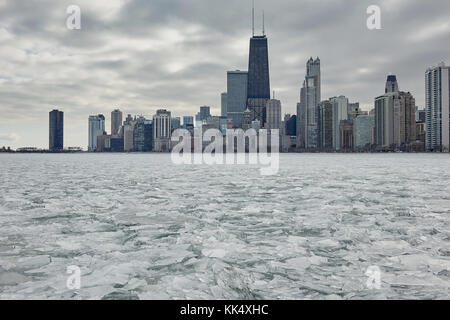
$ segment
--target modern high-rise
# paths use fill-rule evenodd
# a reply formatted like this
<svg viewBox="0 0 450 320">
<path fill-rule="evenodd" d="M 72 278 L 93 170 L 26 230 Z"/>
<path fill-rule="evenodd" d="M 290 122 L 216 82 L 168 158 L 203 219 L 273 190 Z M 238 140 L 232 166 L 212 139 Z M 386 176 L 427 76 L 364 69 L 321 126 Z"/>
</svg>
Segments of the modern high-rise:
<svg viewBox="0 0 450 320">
<path fill-rule="evenodd" d="M 227 117 L 227 92 L 225 92 L 221 94 L 221 116 L 223 117 Z"/>
<path fill-rule="evenodd" d="M 154 150 L 156 152 L 170 152 L 171 127 L 171 112 L 164 109 L 159 109 L 153 117 L 153 128 Z"/>
<path fill-rule="evenodd" d="M 331 102 L 333 112 L 332 117 L 332 131 L 333 149 L 337 151 L 341 150 L 340 127 L 341 121 L 348 120 L 348 106 L 349 102 L 347 97 L 343 96 L 330 98 L 330 104 Z"/>
<path fill-rule="evenodd" d="M 282 125 L 281 116 L 281 100 L 271 99 L 267 101 L 266 108 L 266 117 L 267 115 L 266 129 L 281 129 L 281 123 Z"/>
<path fill-rule="evenodd" d="M 89 132 L 88 151 L 91 152 L 95 152 L 97 149 L 97 137 L 105 134 L 105 119 L 104 115 L 100 114 L 99 115 L 91 116 L 89 118 Z"/>
<path fill-rule="evenodd" d="M 119 109 L 115 109 L 115 110 L 111 112 L 111 135 L 118 135 L 121 127 L 122 125 L 122 119 L 123 115 L 121 111 Z"/>
<path fill-rule="evenodd" d="M 426 95 L 426 107 L 426 149 L 429 151 L 435 151 L 450 152 L 450 103 L 449 99 L 450 95 L 450 68 L 443 63 L 442 63 L 435 67 L 430 68 L 425 72 Z"/>
<path fill-rule="evenodd" d="M 318 58 L 314 61 L 312 57 L 307 61 L 306 68 L 307 72 L 300 93 L 300 102 L 297 118 L 298 116 L 299 127 L 297 128 L 298 142 L 298 146 L 303 149 L 314 149 L 318 148 L 318 106 L 321 101 L 321 82 L 320 59 Z"/>
<path fill-rule="evenodd" d="M 247 107 L 247 95 L 248 75 L 248 71 L 227 71 L 227 117 L 232 120 L 233 127 L 238 128 L 242 127 L 243 118 L 243 114 Z"/>
<path fill-rule="evenodd" d="M 319 104 L 318 111 L 318 128 L 319 133 L 318 146 L 322 151 L 330 151 L 334 149 L 333 144 L 333 107 L 332 103 L 328 100 L 323 101 Z"/>
<path fill-rule="evenodd" d="M 394 109 L 399 109 L 399 101 L 398 96 L 396 92 L 391 92 L 375 98 L 375 127 L 374 136 L 375 144 L 380 148 L 390 148 L 394 143 Z"/>
<path fill-rule="evenodd" d="M 252 116 L 253 120 L 259 120 L 261 127 L 264 127 L 266 120 L 266 103 L 271 98 L 270 93 L 269 59 L 268 54 L 268 41 L 263 27 L 262 35 L 256 36 L 253 30 L 253 35 L 250 41 L 248 72 L 247 99 L 247 106 L 250 111 L 252 111 Z"/>
<path fill-rule="evenodd" d="M 147 120 L 143 117 L 139 117 L 136 121 L 134 128 L 134 151 L 139 152 L 149 152 L 153 150 L 153 121 Z"/>
<path fill-rule="evenodd" d="M 411 93 L 399 91 L 397 80 L 395 75 L 388 75 L 386 83 L 385 94 L 375 99 L 375 127 L 374 134 L 375 144 L 380 148 L 386 149 L 401 148 L 407 148 L 416 141 L 415 104 L 415 100 Z"/>
<path fill-rule="evenodd" d="M 371 136 L 375 125 L 375 120 L 374 116 L 368 115 L 358 115 L 353 121 L 353 127 L 354 145 L 355 149 L 360 151 L 364 150 L 368 150 L 371 144 L 372 138 Z"/>
<path fill-rule="evenodd" d="M 63 138 L 64 130 L 64 113 L 58 110 L 54 110 L 49 113 L 49 151 L 59 151 L 63 150 L 63 144 L 64 136 Z"/>
</svg>

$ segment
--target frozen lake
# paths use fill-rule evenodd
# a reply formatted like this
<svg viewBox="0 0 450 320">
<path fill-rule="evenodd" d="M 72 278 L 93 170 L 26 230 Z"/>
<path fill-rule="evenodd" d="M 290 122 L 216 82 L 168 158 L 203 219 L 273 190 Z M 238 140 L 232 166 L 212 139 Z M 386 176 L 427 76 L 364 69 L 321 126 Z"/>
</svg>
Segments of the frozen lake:
<svg viewBox="0 0 450 320">
<path fill-rule="evenodd" d="M 258 166 L 174 166 L 169 155 L 151 154 L 4 154 L 0 159 L 0 299 L 122 299 L 129 298 L 154 299 L 450 299 L 450 154 L 281 154 L 279 175 L 261 176 Z M 66 288 L 67 266 L 81 267 L 81 289 L 73 291 Z M 380 268 L 381 289 L 368 289 L 366 271 L 371 265 Z"/>
</svg>

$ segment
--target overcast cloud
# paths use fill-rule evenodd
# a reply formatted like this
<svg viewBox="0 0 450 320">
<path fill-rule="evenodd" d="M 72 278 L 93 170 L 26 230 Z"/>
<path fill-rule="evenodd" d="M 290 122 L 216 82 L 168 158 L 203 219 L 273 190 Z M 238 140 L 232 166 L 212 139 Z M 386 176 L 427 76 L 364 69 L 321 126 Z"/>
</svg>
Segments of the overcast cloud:
<svg viewBox="0 0 450 320">
<path fill-rule="evenodd" d="M 169 108 L 174 116 L 195 115 L 201 105 L 210 105 L 214 114 L 220 113 L 220 93 L 226 90 L 226 70 L 247 70 L 249 38 L 251 34 L 251 0 L 38 0 L 0 0 L 0 145 L 48 147 L 48 112 L 55 107 L 65 112 L 65 146 L 87 146 L 87 119 L 90 114 L 105 113 L 109 132 L 110 112 L 118 106 L 123 112 L 151 117 L 159 107 Z M 386 74 L 397 74 L 400 90 L 411 91 L 420 107 L 424 102 L 424 73 L 427 67 L 443 61 L 450 63 L 450 2 L 446 0 L 320 0 L 256 0 L 256 31 L 261 29 L 261 11 L 265 9 L 266 30 L 269 40 L 271 86 L 282 103 L 284 113 L 294 113 L 308 58 L 319 56 L 322 63 L 322 98 L 345 94 L 353 102 L 359 101 L 366 111 L 372 108 L 374 97 L 383 93 Z M 382 30 L 369 31 L 366 26 L 366 9 L 373 3 L 382 8 Z M 73 3 L 82 9 L 82 30 L 67 30 L 66 25 L 66 8 Z"/>
</svg>

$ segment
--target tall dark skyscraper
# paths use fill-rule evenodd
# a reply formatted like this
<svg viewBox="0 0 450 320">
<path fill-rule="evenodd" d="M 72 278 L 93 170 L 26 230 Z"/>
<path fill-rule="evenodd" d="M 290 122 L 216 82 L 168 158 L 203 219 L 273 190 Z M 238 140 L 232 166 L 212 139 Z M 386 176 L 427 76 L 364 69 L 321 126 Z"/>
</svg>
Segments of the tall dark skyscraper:
<svg viewBox="0 0 450 320">
<path fill-rule="evenodd" d="M 54 151 L 58 151 L 63 150 L 63 142 L 64 120 L 64 113 L 58 110 L 54 110 L 49 113 L 49 150 Z"/>
<path fill-rule="evenodd" d="M 250 111 L 252 111 L 252 118 L 255 120 L 259 120 L 262 127 L 266 121 L 266 104 L 270 97 L 269 59 L 268 56 L 268 43 L 264 28 L 264 17 L 263 20 L 263 34 L 260 36 L 255 36 L 254 31 L 254 13 L 253 15 L 253 35 L 250 41 L 248 76 L 247 97 L 247 106 Z"/>
</svg>

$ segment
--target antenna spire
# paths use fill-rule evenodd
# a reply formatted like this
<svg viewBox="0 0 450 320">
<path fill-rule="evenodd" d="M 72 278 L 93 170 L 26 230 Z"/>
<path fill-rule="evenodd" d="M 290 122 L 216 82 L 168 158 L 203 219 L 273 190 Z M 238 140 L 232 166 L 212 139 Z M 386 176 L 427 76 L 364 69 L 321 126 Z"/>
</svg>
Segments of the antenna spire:
<svg viewBox="0 0 450 320">
<path fill-rule="evenodd" d="M 263 15 L 262 19 L 263 17 L 262 22 L 262 32 L 264 37 L 265 35 L 265 16 L 264 9 L 262 15 Z"/>
<path fill-rule="evenodd" d="M 255 7 L 254 0 L 253 0 L 252 11 L 252 34 L 253 38 L 255 34 L 254 21 L 254 9 Z"/>
</svg>

